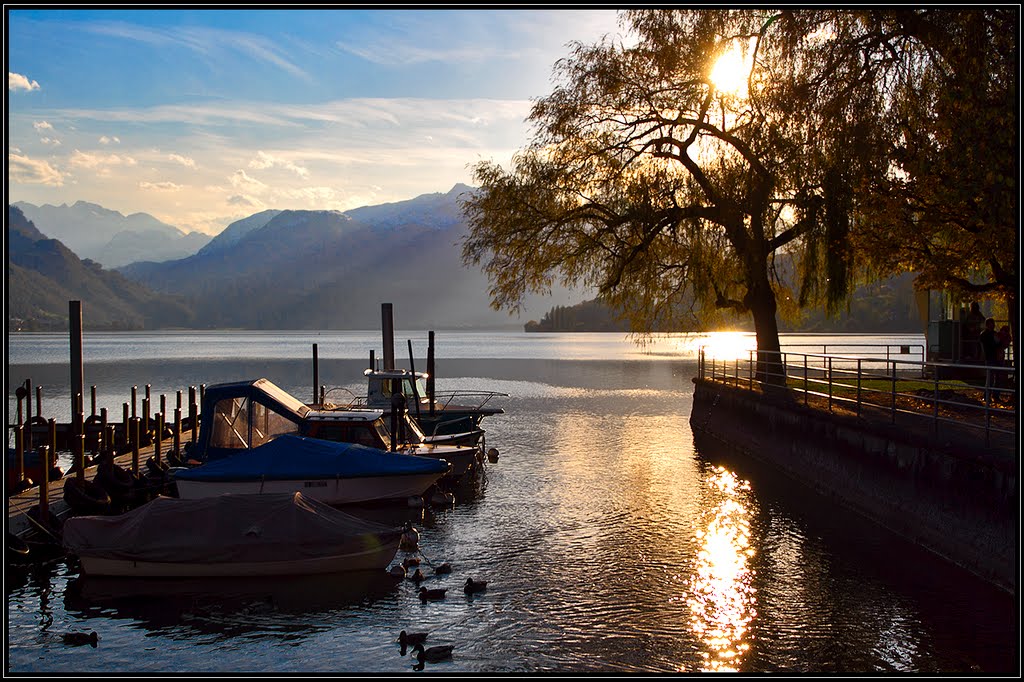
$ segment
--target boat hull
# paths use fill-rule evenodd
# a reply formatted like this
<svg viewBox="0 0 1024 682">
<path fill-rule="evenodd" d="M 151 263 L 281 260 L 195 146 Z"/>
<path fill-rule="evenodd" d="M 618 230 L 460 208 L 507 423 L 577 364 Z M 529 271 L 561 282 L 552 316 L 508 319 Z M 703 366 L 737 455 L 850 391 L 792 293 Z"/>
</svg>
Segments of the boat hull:
<svg viewBox="0 0 1024 682">
<path fill-rule="evenodd" d="M 196 499 L 225 494 L 301 493 L 305 496 L 333 506 L 388 500 L 403 499 L 424 494 L 444 473 L 423 473 L 398 476 L 318 479 L 221 481 L 203 481 L 176 479 L 178 496 L 183 499 Z"/>
<path fill-rule="evenodd" d="M 241 577 L 311 575 L 354 571 L 383 570 L 392 562 L 398 551 L 400 538 L 386 544 L 354 553 L 297 560 L 247 562 L 201 563 L 141 561 L 85 556 L 79 557 L 85 575 L 125 577 Z"/>
</svg>

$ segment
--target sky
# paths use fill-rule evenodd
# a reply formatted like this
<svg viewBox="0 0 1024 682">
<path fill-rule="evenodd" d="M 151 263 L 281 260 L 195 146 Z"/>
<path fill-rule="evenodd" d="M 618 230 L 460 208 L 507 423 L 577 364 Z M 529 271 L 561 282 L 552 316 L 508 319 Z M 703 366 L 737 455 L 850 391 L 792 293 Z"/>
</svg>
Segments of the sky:
<svg viewBox="0 0 1024 682">
<path fill-rule="evenodd" d="M 8 203 L 23 201 L 37 205 L 91 202 L 127 215 L 143 211 L 186 232 L 218 233 L 234 221 L 267 209 L 345 210 L 448 191 L 457 183 L 473 184 L 472 165 L 485 160 L 507 165 L 532 136 L 526 119 L 533 101 L 552 92 L 554 63 L 570 54 L 570 41 L 590 44 L 622 32 L 613 9 L 239 9 L 54 9 L 6 6 L 7 64 Z"/>
</svg>

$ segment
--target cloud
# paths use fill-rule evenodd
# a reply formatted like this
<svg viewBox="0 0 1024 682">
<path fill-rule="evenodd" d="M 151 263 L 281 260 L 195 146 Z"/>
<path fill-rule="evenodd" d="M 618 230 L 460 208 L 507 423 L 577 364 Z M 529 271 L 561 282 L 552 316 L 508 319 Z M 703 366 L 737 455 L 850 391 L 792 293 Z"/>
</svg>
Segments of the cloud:
<svg viewBox="0 0 1024 682">
<path fill-rule="evenodd" d="M 60 146 L 61 144 L 60 140 L 55 138 L 43 137 L 39 139 L 43 144 L 53 146 Z"/>
<path fill-rule="evenodd" d="M 244 170 L 237 170 L 229 177 L 229 181 L 235 189 L 243 192 L 258 193 L 264 193 L 268 189 L 267 185 L 258 180 L 247 175 Z"/>
<path fill-rule="evenodd" d="M 100 154 L 89 154 L 76 149 L 71 156 L 70 163 L 73 167 L 92 169 L 102 172 L 116 166 L 135 166 L 136 162 L 132 157 L 113 154 L 106 155 Z"/>
<path fill-rule="evenodd" d="M 193 169 L 197 167 L 195 161 L 191 158 L 172 153 L 168 155 L 168 159 L 185 167 Z"/>
<path fill-rule="evenodd" d="M 36 131 L 49 130 L 53 130 L 53 126 L 49 122 L 45 121 L 33 121 L 33 127 Z"/>
<path fill-rule="evenodd" d="M 312 81 L 311 76 L 280 53 L 280 46 L 273 41 L 254 34 L 193 26 L 160 30 L 119 22 L 100 22 L 86 26 L 87 30 L 110 37 L 115 37 L 144 43 L 158 47 L 163 50 L 175 46 L 184 48 L 217 62 L 222 62 L 224 51 L 234 51 L 261 62 L 268 63 L 306 81 Z"/>
<path fill-rule="evenodd" d="M 140 189 L 146 190 L 169 191 L 177 191 L 183 188 L 182 186 L 172 182 L 168 181 L 154 183 L 146 181 L 142 181 L 138 185 Z"/>
<path fill-rule="evenodd" d="M 9 157 L 8 171 L 10 180 L 22 184 L 39 184 L 58 187 L 63 186 L 65 177 L 62 172 L 54 168 L 46 160 L 34 160 L 22 155 L 11 153 Z"/>
<path fill-rule="evenodd" d="M 115 136 L 111 137 L 104 135 L 99 138 L 99 143 L 106 145 L 111 143 L 115 143 L 119 144 L 120 142 L 119 138 Z"/>
<path fill-rule="evenodd" d="M 22 90 L 29 91 L 41 89 L 37 81 L 31 80 L 20 74 L 14 73 L 9 71 L 8 76 L 8 87 L 9 91 Z"/>
<path fill-rule="evenodd" d="M 228 198 L 227 203 L 231 205 L 258 208 L 263 208 L 265 205 L 257 198 L 245 195 L 240 194 L 234 195 Z"/>
<path fill-rule="evenodd" d="M 262 151 L 257 151 L 257 157 L 249 162 L 249 167 L 255 169 L 265 169 L 275 167 L 280 167 L 290 171 L 302 178 L 308 177 L 309 173 L 308 169 L 297 165 L 287 160 L 267 153 Z"/>
</svg>

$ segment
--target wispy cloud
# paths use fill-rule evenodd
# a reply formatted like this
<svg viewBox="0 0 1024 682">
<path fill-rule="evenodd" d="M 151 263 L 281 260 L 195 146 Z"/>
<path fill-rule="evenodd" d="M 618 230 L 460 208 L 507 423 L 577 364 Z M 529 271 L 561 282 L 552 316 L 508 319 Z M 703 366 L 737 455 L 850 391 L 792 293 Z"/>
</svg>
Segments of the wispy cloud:
<svg viewBox="0 0 1024 682">
<path fill-rule="evenodd" d="M 176 191 L 181 190 L 184 186 L 168 181 L 158 182 L 154 183 L 154 182 L 143 181 L 138 183 L 139 188 L 146 190 L 169 191 Z"/>
<path fill-rule="evenodd" d="M 259 62 L 273 65 L 292 75 L 307 81 L 312 81 L 310 75 L 283 55 L 279 45 L 268 39 L 249 33 L 202 27 L 155 29 L 122 22 L 98 22 L 85 26 L 86 30 L 105 36 L 140 42 L 162 49 L 173 47 L 185 48 L 206 58 L 215 60 L 225 52 L 235 52 Z"/>
<path fill-rule="evenodd" d="M 191 158 L 180 155 L 178 154 L 172 153 L 168 155 L 168 159 L 187 168 L 195 169 L 197 167 L 195 161 Z"/>
<path fill-rule="evenodd" d="M 53 126 L 49 122 L 45 121 L 37 121 L 33 123 L 33 128 L 37 131 L 49 130 L 53 130 Z"/>
<path fill-rule="evenodd" d="M 16 183 L 29 184 L 38 184 L 59 187 L 64 185 L 64 174 L 44 160 L 37 160 L 18 154 L 11 153 L 9 157 L 8 171 L 10 180 Z"/>
<path fill-rule="evenodd" d="M 28 91 L 36 90 L 40 89 L 40 85 L 34 80 L 30 80 L 25 76 L 17 73 L 9 72 L 8 75 L 8 87 L 9 91 L 23 90 Z"/>
<path fill-rule="evenodd" d="M 94 154 L 83 152 L 77 149 L 73 153 L 69 162 L 73 167 L 91 169 L 101 171 L 114 167 L 121 166 L 136 166 L 136 161 L 132 157 L 123 155 L 113 154 Z"/>
<path fill-rule="evenodd" d="M 299 177 L 306 178 L 309 174 L 309 170 L 283 158 L 258 150 L 256 158 L 249 162 L 249 167 L 253 169 L 266 169 L 274 167 L 280 167 L 292 172 Z"/>
<path fill-rule="evenodd" d="M 120 139 L 115 136 L 108 136 L 104 135 L 99 138 L 99 143 L 104 145 L 115 144 L 120 144 Z"/>
</svg>

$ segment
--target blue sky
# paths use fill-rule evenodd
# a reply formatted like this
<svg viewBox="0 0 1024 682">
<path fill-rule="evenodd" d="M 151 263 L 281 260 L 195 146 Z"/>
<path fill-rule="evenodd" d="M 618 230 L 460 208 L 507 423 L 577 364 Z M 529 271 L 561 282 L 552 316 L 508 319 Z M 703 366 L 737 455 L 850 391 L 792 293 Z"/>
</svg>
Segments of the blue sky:
<svg viewBox="0 0 1024 682">
<path fill-rule="evenodd" d="M 457 182 L 472 184 L 470 165 L 484 159 L 504 164 L 530 140 L 526 119 L 532 101 L 551 92 L 554 62 L 569 55 L 569 41 L 592 43 L 619 30 L 615 10 L 312 9 L 108 9 L 7 9 L 8 202 L 25 201 L 39 205 L 89 201 L 126 214 L 145 212 L 180 228 L 215 234 L 235 220 L 266 209 L 347 209 L 447 191 Z"/>
</svg>

